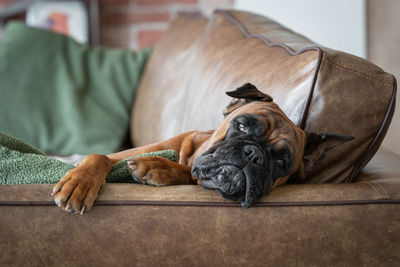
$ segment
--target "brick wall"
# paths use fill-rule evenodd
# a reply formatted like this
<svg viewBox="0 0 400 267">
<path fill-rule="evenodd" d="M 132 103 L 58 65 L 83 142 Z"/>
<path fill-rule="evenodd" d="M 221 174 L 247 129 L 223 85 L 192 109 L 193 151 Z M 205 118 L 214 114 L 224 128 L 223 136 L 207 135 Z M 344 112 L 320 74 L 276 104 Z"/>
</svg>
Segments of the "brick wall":
<svg viewBox="0 0 400 267">
<path fill-rule="evenodd" d="M 169 21 L 175 18 L 179 12 L 188 12 L 201 13 L 208 17 L 215 8 L 232 8 L 235 0 L 99 0 L 100 22 L 100 43 L 105 46 L 123 48 L 136 50 L 144 47 L 153 46 L 168 27 Z M 0 8 L 16 2 L 19 0 L 0 0 Z M 24 20 L 24 13 L 9 19 L 15 19 Z M 0 38 L 4 29 L 0 24 Z M 88 2 L 93 0 L 84 0 Z"/>
<path fill-rule="evenodd" d="M 14 0 L 0 0 L 0 8 L 4 6 L 8 5 L 14 2 Z"/>
<path fill-rule="evenodd" d="M 234 0 L 100 0 L 100 36 L 102 45 L 136 50 L 144 47 L 153 46 L 168 27 L 169 21 L 176 17 L 177 13 L 181 11 L 186 12 L 198 12 L 207 16 L 211 14 L 214 9 L 219 8 L 228 8 L 233 6 Z"/>
</svg>

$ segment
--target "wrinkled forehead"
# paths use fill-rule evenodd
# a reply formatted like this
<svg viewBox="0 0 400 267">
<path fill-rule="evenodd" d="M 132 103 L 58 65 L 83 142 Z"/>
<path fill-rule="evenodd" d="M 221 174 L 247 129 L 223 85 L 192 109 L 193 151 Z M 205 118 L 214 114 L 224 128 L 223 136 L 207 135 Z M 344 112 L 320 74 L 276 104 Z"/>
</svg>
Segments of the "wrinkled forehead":
<svg viewBox="0 0 400 267">
<path fill-rule="evenodd" d="M 290 121 L 276 103 L 272 102 L 253 102 L 242 106 L 236 109 L 225 118 L 229 121 L 231 120 L 235 117 L 241 114 L 246 114 L 244 113 L 260 115 L 264 117 L 270 117 L 269 115 L 275 114 L 274 115 L 286 120 Z"/>
<path fill-rule="evenodd" d="M 278 140 L 283 140 L 287 139 L 293 142 L 298 142 L 302 143 L 304 136 L 304 132 L 294 124 L 274 102 L 253 102 L 236 109 L 226 117 L 222 124 L 221 123 L 214 133 L 215 137 L 219 137 L 218 140 L 225 136 L 227 132 L 231 121 L 240 116 L 244 114 L 251 114 L 255 116 L 266 128 L 266 132 L 265 136 L 273 143 Z"/>
</svg>

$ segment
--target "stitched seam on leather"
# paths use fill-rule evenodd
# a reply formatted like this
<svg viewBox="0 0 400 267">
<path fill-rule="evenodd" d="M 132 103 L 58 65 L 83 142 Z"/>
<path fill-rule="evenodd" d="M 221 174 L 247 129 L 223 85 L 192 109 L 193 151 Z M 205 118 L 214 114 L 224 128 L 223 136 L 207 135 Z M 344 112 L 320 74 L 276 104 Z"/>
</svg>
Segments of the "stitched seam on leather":
<svg viewBox="0 0 400 267">
<path fill-rule="evenodd" d="M 130 198 L 135 197 L 131 195 L 133 194 L 107 194 L 107 199 L 118 197 L 124 199 L 132 199 Z M 178 199 L 183 197 L 181 196 L 183 195 L 173 195 L 167 194 L 169 195 L 162 195 L 165 196 L 165 197 L 156 198 L 153 200 L 152 201 L 176 201 L 174 200 L 167 200 L 164 198 L 167 197 L 174 198 Z M 205 197 L 205 198 L 210 200 L 211 201 L 216 201 L 215 198 L 210 197 L 210 198 Z M 149 200 L 144 197 L 146 196 L 142 196 L 143 198 L 143 202 L 145 199 L 146 201 Z M 142 200 L 138 200 L 138 201 L 142 201 Z M 228 202 L 230 201 L 226 201 L 224 202 Z M 225 201 L 220 201 L 223 202 Z M 201 199 L 201 196 L 200 197 Z"/>
<path fill-rule="evenodd" d="M 338 61 L 336 61 L 329 59 L 325 59 L 327 60 L 334 64 L 348 68 L 352 70 L 354 70 L 367 75 L 373 77 L 379 78 L 381 76 L 377 74 L 375 74 L 372 72 L 362 70 L 358 68 L 353 65 L 352 65 Z"/>
<path fill-rule="evenodd" d="M 281 207 L 304 206 L 321 206 L 344 205 L 349 205 L 372 204 L 400 204 L 400 200 L 396 199 L 374 199 L 372 200 L 344 200 L 322 201 L 295 201 L 273 202 L 260 202 L 256 203 L 253 207 Z M 236 207 L 241 208 L 241 205 L 237 202 L 218 202 L 196 201 L 97 201 L 93 204 L 97 206 L 108 205 L 145 205 L 168 206 L 194 206 L 227 207 Z"/>
<path fill-rule="evenodd" d="M 300 50 L 296 51 L 292 48 L 282 42 L 274 42 L 263 36 L 259 34 L 250 34 L 245 26 L 237 19 L 231 14 L 227 11 L 217 9 L 214 13 L 219 13 L 226 17 L 229 20 L 238 27 L 240 31 L 244 33 L 246 37 L 251 38 L 257 38 L 263 41 L 267 46 L 272 47 L 280 47 L 287 51 L 289 55 L 295 56 L 308 51 L 314 50 L 321 53 L 322 49 L 321 48 L 315 45 L 311 45 L 304 48 Z"/>
<path fill-rule="evenodd" d="M 373 200 L 354 200 L 332 201 L 308 201 L 274 202 L 261 202 L 257 203 L 252 207 L 278 207 L 315 206 L 359 205 L 382 204 L 400 204 L 400 199 L 375 199 Z M 128 201 L 97 201 L 93 204 L 96 206 L 113 206 L 117 205 L 132 206 L 130 205 L 144 206 L 148 205 L 155 206 L 183 206 L 206 207 L 230 207 L 241 208 L 240 204 L 236 202 L 219 202 L 189 201 Z M 0 206 L 57 206 L 53 201 L 0 201 Z"/>
<path fill-rule="evenodd" d="M 381 188 L 376 186 L 377 185 L 376 183 L 364 182 L 359 182 L 361 183 L 369 185 L 378 195 L 378 199 L 389 199 L 389 197 L 384 193 L 386 192 L 382 192 Z"/>
<path fill-rule="evenodd" d="M 389 195 L 388 194 L 381 184 L 379 183 L 374 183 L 375 185 L 381 189 L 382 194 L 385 199 L 389 199 Z"/>
<path fill-rule="evenodd" d="M 346 64 L 334 62 L 326 58 L 325 57 L 325 61 L 330 64 L 339 69 L 348 71 L 356 74 L 364 78 L 381 83 L 381 84 L 389 86 L 392 86 L 392 84 L 383 80 L 379 79 L 376 78 L 379 77 L 368 72 L 360 71 L 362 70 L 352 68 L 353 66 Z"/>
</svg>

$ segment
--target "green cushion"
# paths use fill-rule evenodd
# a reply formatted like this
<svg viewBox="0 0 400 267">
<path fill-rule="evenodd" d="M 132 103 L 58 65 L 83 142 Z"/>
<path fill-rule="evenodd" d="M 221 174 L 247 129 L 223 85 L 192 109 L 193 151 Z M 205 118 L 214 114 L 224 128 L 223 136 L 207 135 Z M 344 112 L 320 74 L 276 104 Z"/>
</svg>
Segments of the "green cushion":
<svg viewBox="0 0 400 267">
<path fill-rule="evenodd" d="M 79 44 L 69 37 L 40 29 L 29 27 L 22 23 L 8 23 L 4 39 L 0 43 L 0 85 L 1 89 L 0 104 L 0 130 L 8 134 L 19 138 L 44 152 L 61 155 L 98 153 L 105 154 L 114 152 L 120 149 L 128 133 L 131 107 L 136 89 L 138 85 L 144 65 L 150 53 L 149 48 L 135 53 L 131 51 L 105 48 L 92 48 L 87 45 Z"/>
</svg>

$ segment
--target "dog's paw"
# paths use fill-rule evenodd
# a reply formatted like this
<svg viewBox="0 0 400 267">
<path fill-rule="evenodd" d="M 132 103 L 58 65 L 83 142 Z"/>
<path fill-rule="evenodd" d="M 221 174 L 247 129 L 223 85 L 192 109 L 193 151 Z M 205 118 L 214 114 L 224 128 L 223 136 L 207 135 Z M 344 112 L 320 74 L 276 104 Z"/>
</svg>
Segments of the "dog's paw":
<svg viewBox="0 0 400 267">
<path fill-rule="evenodd" d="M 89 181 L 86 181 L 85 176 L 77 176 L 71 171 L 66 174 L 53 188 L 52 194 L 54 198 L 56 205 L 65 210 L 71 213 L 79 213 L 82 215 L 85 211 L 89 211 L 92 207 L 94 202 L 98 195 L 99 191 L 101 187 L 101 184 L 95 184 Z"/>
<path fill-rule="evenodd" d="M 134 159 L 128 161 L 128 167 L 132 177 L 137 183 L 146 184 L 156 186 L 164 186 L 168 185 L 177 184 L 176 170 L 175 170 L 172 162 L 164 158 L 160 157 L 150 156 L 152 157 L 142 157 Z"/>
<path fill-rule="evenodd" d="M 101 155 L 90 155 L 80 166 L 69 171 L 53 188 L 52 195 L 57 206 L 71 213 L 80 213 L 81 215 L 85 212 L 91 210 L 94 202 L 97 198 L 102 185 L 105 184 L 105 178 L 111 166 L 106 159 L 101 158 Z M 106 162 L 102 165 L 102 161 Z"/>
</svg>

